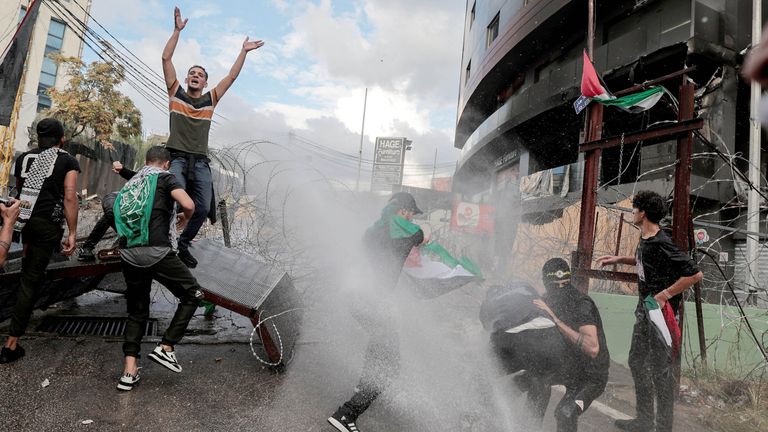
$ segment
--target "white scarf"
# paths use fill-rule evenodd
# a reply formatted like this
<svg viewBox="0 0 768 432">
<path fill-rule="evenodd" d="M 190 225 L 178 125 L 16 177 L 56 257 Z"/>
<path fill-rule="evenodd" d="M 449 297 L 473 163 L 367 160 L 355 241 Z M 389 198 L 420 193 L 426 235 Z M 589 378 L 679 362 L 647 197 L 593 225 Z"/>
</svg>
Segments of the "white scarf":
<svg viewBox="0 0 768 432">
<path fill-rule="evenodd" d="M 25 179 L 20 194 L 20 214 L 14 226 L 15 231 L 21 231 L 30 218 L 32 214 L 44 182 L 52 174 L 57 158 L 60 153 L 66 153 L 66 151 L 53 147 L 40 152 L 32 163 Z"/>
</svg>

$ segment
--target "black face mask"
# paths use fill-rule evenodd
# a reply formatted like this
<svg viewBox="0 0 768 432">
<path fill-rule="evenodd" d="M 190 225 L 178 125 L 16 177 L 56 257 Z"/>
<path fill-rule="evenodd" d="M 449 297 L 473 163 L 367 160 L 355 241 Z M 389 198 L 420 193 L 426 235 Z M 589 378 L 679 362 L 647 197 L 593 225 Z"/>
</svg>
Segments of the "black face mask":
<svg viewBox="0 0 768 432">
<path fill-rule="evenodd" d="M 570 301 L 570 299 L 576 292 L 575 288 L 571 284 L 570 282 L 562 286 L 556 282 L 545 283 L 545 287 L 548 298 L 557 301 L 561 300 L 566 302 Z"/>
<path fill-rule="evenodd" d="M 561 289 L 560 285 L 558 283 L 554 282 L 548 282 L 544 284 L 546 293 L 549 296 L 556 296 Z"/>
</svg>

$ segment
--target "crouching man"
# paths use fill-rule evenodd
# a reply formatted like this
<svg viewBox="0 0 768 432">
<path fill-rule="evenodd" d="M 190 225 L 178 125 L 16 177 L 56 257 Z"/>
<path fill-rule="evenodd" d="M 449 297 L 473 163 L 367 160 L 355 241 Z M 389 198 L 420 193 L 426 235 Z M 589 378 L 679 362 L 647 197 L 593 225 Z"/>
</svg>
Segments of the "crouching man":
<svg viewBox="0 0 768 432">
<path fill-rule="evenodd" d="M 127 287 L 126 296 L 128 318 L 125 331 L 123 350 L 125 356 L 124 371 L 118 382 L 117 389 L 125 391 L 131 390 L 139 380 L 138 361 L 142 338 L 149 315 L 150 296 L 152 281 L 157 280 L 179 299 L 179 305 L 159 345 L 148 356 L 151 360 L 177 373 L 182 370 L 173 348 L 182 338 L 203 294 L 200 286 L 176 252 L 176 230 L 182 230 L 194 212 L 194 203 L 173 175 L 169 173 L 170 153 L 165 147 L 154 146 L 146 152 L 146 165 L 120 190 L 114 205 L 115 222 L 121 245 L 120 255 L 123 262 L 123 272 Z M 177 217 L 173 206 L 177 203 L 183 213 Z"/>
<path fill-rule="evenodd" d="M 555 410 L 558 432 L 576 432 L 579 417 L 604 390 L 608 380 L 609 357 L 599 313 L 593 301 L 570 284 L 570 269 L 567 263 L 558 257 L 546 262 L 542 270 L 543 281 L 546 288 L 546 294 L 543 300 L 533 288 L 525 282 L 515 281 L 507 286 L 491 287 L 482 306 L 480 317 L 485 328 L 491 331 L 491 346 L 506 374 L 523 371 L 513 379 L 521 391 L 527 393 L 527 407 L 533 418 L 540 423 L 544 417 L 551 395 L 551 385 L 561 384 L 566 387 L 566 393 Z"/>
<path fill-rule="evenodd" d="M 563 384 L 567 391 L 555 410 L 558 432 L 576 432 L 578 418 L 605 389 L 607 383 L 610 360 L 600 315 L 594 302 L 590 297 L 578 291 L 571 283 L 571 274 L 569 264 L 561 258 L 553 258 L 546 262 L 542 270 L 542 277 L 547 292 L 544 299 L 534 299 L 534 304 L 550 316 L 566 343 L 564 368 L 557 374 L 555 384 Z M 541 413 L 545 410 L 548 398 L 541 401 L 544 405 Z"/>
</svg>

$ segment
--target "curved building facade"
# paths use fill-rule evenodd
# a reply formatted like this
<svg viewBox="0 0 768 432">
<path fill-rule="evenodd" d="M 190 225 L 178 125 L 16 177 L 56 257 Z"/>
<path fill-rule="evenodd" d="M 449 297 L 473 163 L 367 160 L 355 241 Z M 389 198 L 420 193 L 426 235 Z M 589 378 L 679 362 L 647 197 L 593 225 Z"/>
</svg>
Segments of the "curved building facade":
<svg viewBox="0 0 768 432">
<path fill-rule="evenodd" d="M 467 4 L 455 144 L 462 151 L 455 177 L 456 191 L 469 195 L 491 195 L 504 170 L 514 166 L 521 177 L 557 167 L 569 167 L 570 191 L 578 187 L 579 157 L 577 148 L 585 117 L 575 114 L 572 103 L 579 95 L 583 50 L 586 46 L 587 0 L 469 0 Z M 741 88 L 736 69 L 740 61 L 738 53 L 750 43 L 751 5 L 737 0 L 616 0 L 597 1 L 594 64 L 614 92 L 691 66 L 698 67 L 690 76 L 702 87 L 716 74 L 722 84 L 719 91 L 727 92 L 716 107 L 726 141 L 732 145 L 736 140 L 736 114 Z M 661 106 L 643 115 L 628 116 L 614 110 L 607 110 L 604 135 L 640 129 L 670 116 L 669 107 Z M 617 180 L 617 184 L 636 180 L 631 174 L 659 166 L 667 160 L 668 149 L 661 147 L 643 151 L 643 160 L 626 149 L 623 161 L 635 165 Z M 617 177 L 611 162 L 619 159 L 618 150 L 605 152 L 602 177 Z M 707 198 L 720 199 L 718 190 L 710 190 Z M 677 82 L 668 87 L 672 94 L 677 94 Z"/>
<path fill-rule="evenodd" d="M 583 159 L 578 150 L 585 123 L 585 113 L 576 114 L 572 104 L 580 94 L 583 49 L 587 48 L 588 0 L 467 0 L 455 145 L 461 152 L 452 186 L 463 201 L 497 208 L 520 207 L 524 220 L 540 220 L 538 216 L 557 217 L 558 209 L 580 201 Z M 593 63 L 609 89 L 615 92 L 692 67 L 687 76 L 696 85 L 696 115 L 704 120 L 703 136 L 730 154 L 748 154 L 749 86 L 739 77 L 739 68 L 751 39 L 752 2 L 737 0 L 597 0 Z M 641 189 L 651 189 L 669 197 L 673 188 L 676 140 L 635 144 L 604 150 L 601 161 L 598 202 L 614 204 Z M 714 213 L 708 221 L 729 228 L 742 229 L 744 211 L 724 205 L 739 195 L 729 169 L 717 158 L 698 157 L 693 159 L 691 187 L 697 213 Z M 603 136 L 619 136 L 676 120 L 676 102 L 668 97 L 651 109 L 637 115 L 607 107 L 602 127 Z M 677 96 L 681 82 L 680 78 L 663 82 L 670 94 Z M 711 150 L 703 140 L 695 139 L 694 153 L 704 154 Z M 732 256 L 737 255 L 739 236 L 733 235 Z M 521 207 L 518 194 L 506 191 L 517 187 L 523 198 Z M 724 232 L 711 227 L 711 237 Z M 517 204 L 503 201 L 510 196 Z"/>
</svg>

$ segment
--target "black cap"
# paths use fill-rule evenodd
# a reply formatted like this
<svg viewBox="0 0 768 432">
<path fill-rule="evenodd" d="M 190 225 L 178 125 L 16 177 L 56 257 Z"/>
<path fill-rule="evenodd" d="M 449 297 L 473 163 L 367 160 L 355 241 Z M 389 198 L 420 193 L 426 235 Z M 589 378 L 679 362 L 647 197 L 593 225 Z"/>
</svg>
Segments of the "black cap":
<svg viewBox="0 0 768 432">
<path fill-rule="evenodd" d="M 571 278 L 571 270 L 569 265 L 563 258 L 552 258 L 545 263 L 542 269 L 542 278 L 545 283 L 557 282 L 558 281 L 567 280 Z"/>
<path fill-rule="evenodd" d="M 64 128 L 61 122 L 53 118 L 46 118 L 39 121 L 36 127 L 36 131 L 39 138 L 45 137 L 49 137 L 53 138 L 58 142 L 64 135 Z"/>
<path fill-rule="evenodd" d="M 397 192 L 393 194 L 389 200 L 390 203 L 395 203 L 402 209 L 412 210 L 414 214 L 421 214 L 424 212 L 417 207 L 416 202 L 414 198 L 410 193 L 406 192 Z"/>
</svg>

